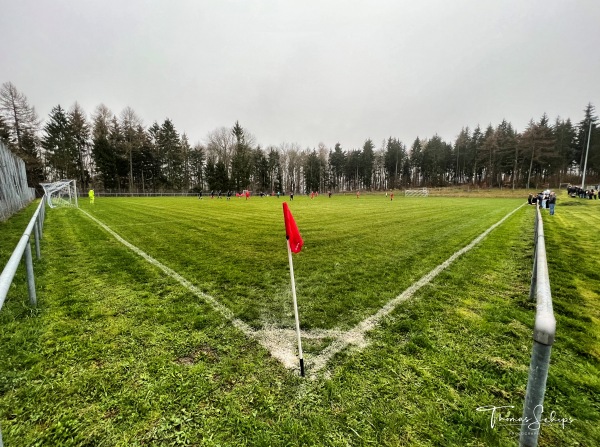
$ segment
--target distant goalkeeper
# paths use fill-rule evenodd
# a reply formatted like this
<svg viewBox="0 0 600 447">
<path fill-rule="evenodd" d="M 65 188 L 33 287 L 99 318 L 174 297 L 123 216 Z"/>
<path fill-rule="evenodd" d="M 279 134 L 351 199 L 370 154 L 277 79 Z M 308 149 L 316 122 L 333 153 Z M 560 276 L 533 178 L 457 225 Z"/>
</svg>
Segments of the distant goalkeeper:
<svg viewBox="0 0 600 447">
<path fill-rule="evenodd" d="M 93 189 L 90 189 L 88 194 L 90 202 L 90 204 L 94 204 L 94 198 L 95 200 L 94 191 Z"/>
</svg>

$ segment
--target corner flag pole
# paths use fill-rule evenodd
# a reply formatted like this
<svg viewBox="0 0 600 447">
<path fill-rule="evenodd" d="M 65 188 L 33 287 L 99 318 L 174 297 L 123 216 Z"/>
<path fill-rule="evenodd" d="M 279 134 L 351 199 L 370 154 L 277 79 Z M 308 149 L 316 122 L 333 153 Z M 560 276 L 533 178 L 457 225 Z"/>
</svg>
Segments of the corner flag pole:
<svg viewBox="0 0 600 447">
<path fill-rule="evenodd" d="M 294 273 L 293 266 L 292 253 L 290 245 L 289 238 L 287 240 L 288 255 L 290 270 L 291 284 L 292 290 L 295 319 L 296 328 L 298 343 L 298 347 L 300 366 L 300 373 L 303 378 L 305 376 L 302 346 L 301 342 L 300 327 L 298 311 L 296 293 Z"/>
</svg>

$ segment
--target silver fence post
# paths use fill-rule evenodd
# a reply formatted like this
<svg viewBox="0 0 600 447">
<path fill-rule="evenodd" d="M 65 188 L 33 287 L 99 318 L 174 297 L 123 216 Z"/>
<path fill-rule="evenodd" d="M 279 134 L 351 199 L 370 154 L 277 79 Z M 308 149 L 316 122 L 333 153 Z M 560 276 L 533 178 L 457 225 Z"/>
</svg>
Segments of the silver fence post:
<svg viewBox="0 0 600 447">
<path fill-rule="evenodd" d="M 40 239 L 43 238 L 43 228 L 45 216 L 45 208 L 46 196 L 45 194 L 42 198 L 43 203 L 40 209 L 40 213 L 38 217 L 38 221 L 40 232 Z"/>
<path fill-rule="evenodd" d="M 552 301 L 545 246 L 543 224 L 539 210 L 537 210 L 537 232 L 536 261 L 535 265 L 536 273 L 535 287 L 536 305 L 536 311 L 533 338 L 534 340 L 523 412 L 519 446 L 524 447 L 536 447 L 540 430 L 543 410 L 543 404 L 549 367 L 551 349 L 554 342 L 556 330 L 556 322 L 553 311 Z"/>
<path fill-rule="evenodd" d="M 39 215 L 38 216 L 34 225 L 35 244 L 36 250 L 36 255 L 38 260 L 41 259 L 40 240 Z"/>
<path fill-rule="evenodd" d="M 39 232 L 40 239 L 42 239 L 43 234 L 42 236 L 43 229 L 42 227 L 43 223 L 43 219 L 41 210 L 40 209 L 40 213 L 38 216 L 37 225 Z"/>
<path fill-rule="evenodd" d="M 25 258 L 27 274 L 27 278 L 30 304 L 33 306 L 37 305 L 34 274 L 33 267 L 31 248 L 30 240 L 28 240 L 25 249 Z"/>
<path fill-rule="evenodd" d="M 536 447 L 541 426 L 540 421 L 542 420 L 543 406 L 550 359 L 551 350 L 552 346 L 544 344 L 534 340 L 526 394 L 523 415 L 523 423 L 520 434 L 520 447 Z"/>
</svg>

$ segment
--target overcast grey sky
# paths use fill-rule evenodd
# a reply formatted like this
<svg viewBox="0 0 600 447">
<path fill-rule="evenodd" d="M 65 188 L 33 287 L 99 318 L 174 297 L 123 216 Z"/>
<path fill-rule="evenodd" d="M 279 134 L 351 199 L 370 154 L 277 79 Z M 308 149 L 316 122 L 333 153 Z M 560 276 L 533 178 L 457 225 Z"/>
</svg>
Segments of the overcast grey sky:
<svg viewBox="0 0 600 447">
<path fill-rule="evenodd" d="M 393 135 L 410 146 L 415 137 L 427 138 L 437 134 L 452 142 L 463 126 L 498 124 L 504 117 L 521 132 L 531 118 L 538 119 L 545 111 L 553 121 L 558 115 L 579 122 L 588 101 L 600 109 L 600 0 L 534 0 L 330 1 L 186 0 L 158 1 L 124 0 L 78 1 L 0 0 L 0 83 L 12 81 L 45 120 L 56 104 L 69 109 L 76 100 L 89 115 L 102 102 L 118 115 L 125 106 L 131 106 L 147 125 L 170 118 L 180 133 L 186 132 L 191 143 L 204 141 L 208 132 L 222 126 L 231 127 L 237 119 L 264 146 L 286 142 L 312 148 L 321 142 L 332 148 L 338 140 L 344 149 L 360 148 L 368 137 L 379 147 L 383 139 Z"/>
</svg>

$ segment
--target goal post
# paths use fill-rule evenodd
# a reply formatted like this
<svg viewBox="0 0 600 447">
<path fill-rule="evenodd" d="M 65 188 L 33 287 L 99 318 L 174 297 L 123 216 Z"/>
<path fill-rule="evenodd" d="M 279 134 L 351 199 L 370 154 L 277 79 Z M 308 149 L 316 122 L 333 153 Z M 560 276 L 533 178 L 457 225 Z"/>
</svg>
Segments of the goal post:
<svg viewBox="0 0 600 447">
<path fill-rule="evenodd" d="M 405 190 L 405 197 L 427 197 L 429 196 L 429 192 L 427 188 L 422 188 L 418 189 L 409 189 Z"/>
<path fill-rule="evenodd" d="M 50 208 L 61 207 L 78 207 L 78 202 L 76 180 L 63 180 L 50 183 L 41 183 L 41 185 L 45 191 L 46 201 Z"/>
</svg>

